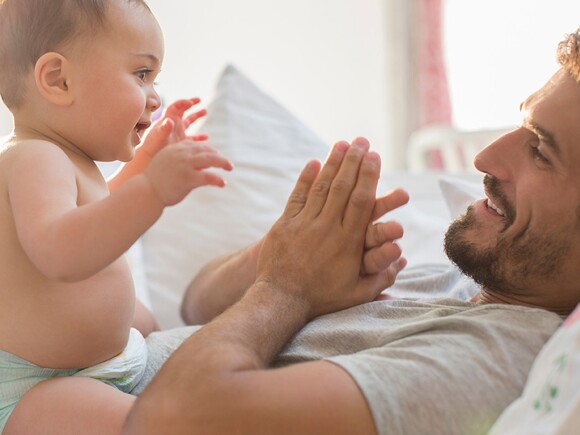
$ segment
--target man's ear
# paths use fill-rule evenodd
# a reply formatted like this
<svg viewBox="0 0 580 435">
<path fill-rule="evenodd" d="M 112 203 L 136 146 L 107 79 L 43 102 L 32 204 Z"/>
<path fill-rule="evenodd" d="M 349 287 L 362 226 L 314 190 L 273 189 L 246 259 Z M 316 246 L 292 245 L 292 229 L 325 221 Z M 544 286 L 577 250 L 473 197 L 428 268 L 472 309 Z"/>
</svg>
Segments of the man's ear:
<svg viewBox="0 0 580 435">
<path fill-rule="evenodd" d="M 61 54 L 54 52 L 49 52 L 42 55 L 36 62 L 34 72 L 35 83 L 40 94 L 51 103 L 61 106 L 69 106 L 73 101 L 73 94 L 70 88 L 69 63 L 67 59 Z"/>
</svg>

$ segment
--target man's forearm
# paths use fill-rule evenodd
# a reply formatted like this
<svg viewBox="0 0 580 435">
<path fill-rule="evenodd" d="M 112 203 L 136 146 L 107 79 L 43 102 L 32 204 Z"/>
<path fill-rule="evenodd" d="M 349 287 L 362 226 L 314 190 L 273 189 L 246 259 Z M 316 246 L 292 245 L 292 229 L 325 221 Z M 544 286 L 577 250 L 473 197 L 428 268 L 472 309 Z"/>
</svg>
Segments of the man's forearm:
<svg viewBox="0 0 580 435">
<path fill-rule="evenodd" d="M 184 321 L 188 324 L 204 324 L 208 322 L 239 300 L 256 279 L 256 265 L 261 241 L 238 252 L 212 260 L 202 268 L 190 284 L 182 301 L 181 314 Z"/>
<path fill-rule="evenodd" d="M 228 399 L 234 378 L 243 372 L 266 368 L 292 336 L 308 321 L 311 308 L 305 300 L 271 287 L 266 283 L 259 283 L 251 286 L 243 298 L 222 315 L 191 336 L 168 360 L 141 396 L 127 423 L 125 434 L 167 433 L 159 428 L 166 427 L 171 434 L 214 433 L 216 421 L 212 417 Z M 164 403 L 163 410 L 158 407 L 160 401 Z"/>
</svg>

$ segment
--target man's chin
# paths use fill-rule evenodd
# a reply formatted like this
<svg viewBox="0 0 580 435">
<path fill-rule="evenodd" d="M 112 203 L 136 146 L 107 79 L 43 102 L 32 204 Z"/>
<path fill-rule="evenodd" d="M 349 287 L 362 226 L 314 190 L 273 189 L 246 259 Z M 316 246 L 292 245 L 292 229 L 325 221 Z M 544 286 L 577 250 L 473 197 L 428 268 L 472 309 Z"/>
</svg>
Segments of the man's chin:
<svg viewBox="0 0 580 435">
<path fill-rule="evenodd" d="M 444 242 L 444 249 L 447 256 L 460 270 L 463 273 L 471 278 L 479 284 L 486 287 L 495 284 L 496 278 L 500 276 L 498 268 L 500 265 L 497 256 L 499 251 L 494 247 L 487 246 L 490 240 L 485 240 L 485 243 L 478 243 L 472 239 L 479 235 L 478 231 L 472 211 L 469 208 L 465 215 L 451 223 L 445 235 Z"/>
</svg>

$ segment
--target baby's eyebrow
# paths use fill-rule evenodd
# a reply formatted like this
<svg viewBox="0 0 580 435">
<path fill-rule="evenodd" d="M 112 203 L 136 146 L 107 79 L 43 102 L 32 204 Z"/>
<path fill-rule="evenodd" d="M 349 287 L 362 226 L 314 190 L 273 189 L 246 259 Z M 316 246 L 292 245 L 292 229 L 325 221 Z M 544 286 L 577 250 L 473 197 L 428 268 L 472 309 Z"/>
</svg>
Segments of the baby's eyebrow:
<svg viewBox="0 0 580 435">
<path fill-rule="evenodd" d="M 148 59 L 156 65 L 160 65 L 161 62 L 159 58 L 155 55 L 151 53 L 132 53 L 133 56 L 138 57 L 143 57 Z"/>
</svg>

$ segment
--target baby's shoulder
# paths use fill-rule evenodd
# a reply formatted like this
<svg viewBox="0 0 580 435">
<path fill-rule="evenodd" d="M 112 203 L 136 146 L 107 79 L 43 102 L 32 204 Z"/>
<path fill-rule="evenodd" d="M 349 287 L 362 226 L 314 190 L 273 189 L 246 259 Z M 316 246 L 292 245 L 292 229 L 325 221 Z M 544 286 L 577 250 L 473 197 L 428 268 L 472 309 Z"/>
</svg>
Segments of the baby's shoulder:
<svg viewBox="0 0 580 435">
<path fill-rule="evenodd" d="M 33 168 L 44 165 L 52 165 L 54 164 L 63 165 L 71 162 L 65 151 L 55 144 L 45 140 L 35 140 L 11 141 L 7 142 L 0 151 L 0 167 L 4 173 L 10 172 L 12 170 L 24 170 Z"/>
<path fill-rule="evenodd" d="M 12 139 L 3 144 L 0 148 L 0 155 L 4 158 L 14 158 L 20 156 L 24 156 L 42 154 L 51 155 L 58 155 L 66 157 L 65 151 L 59 146 L 47 140 L 39 139 L 30 139 L 22 140 Z"/>
</svg>

